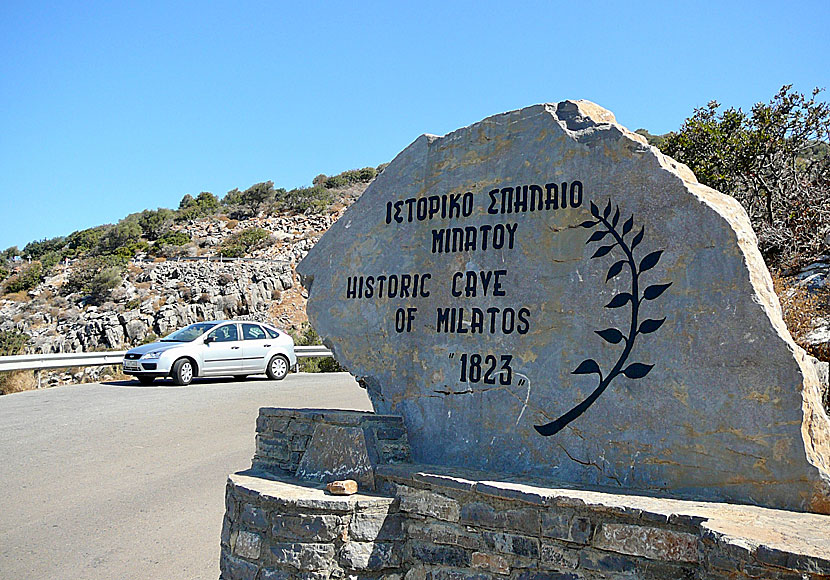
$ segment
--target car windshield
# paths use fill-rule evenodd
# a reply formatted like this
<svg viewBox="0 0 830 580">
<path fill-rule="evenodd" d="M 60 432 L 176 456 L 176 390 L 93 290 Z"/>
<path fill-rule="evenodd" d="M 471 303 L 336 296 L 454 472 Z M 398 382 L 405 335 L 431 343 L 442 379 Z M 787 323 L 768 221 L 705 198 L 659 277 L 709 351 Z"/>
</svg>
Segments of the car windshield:
<svg viewBox="0 0 830 580">
<path fill-rule="evenodd" d="M 217 325 L 217 323 L 196 323 L 172 333 L 161 340 L 163 342 L 191 342 L 209 330 Z"/>
</svg>

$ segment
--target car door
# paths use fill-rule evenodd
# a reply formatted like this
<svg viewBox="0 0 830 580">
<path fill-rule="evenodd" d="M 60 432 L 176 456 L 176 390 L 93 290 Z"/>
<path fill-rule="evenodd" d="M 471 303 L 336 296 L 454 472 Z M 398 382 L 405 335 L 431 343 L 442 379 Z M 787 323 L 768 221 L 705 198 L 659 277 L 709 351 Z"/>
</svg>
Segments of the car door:
<svg viewBox="0 0 830 580">
<path fill-rule="evenodd" d="M 254 373 L 264 373 L 267 362 L 265 358 L 267 355 L 272 342 L 265 331 L 260 325 L 251 323 L 242 323 L 243 351 L 244 362 L 243 367 L 245 372 Z"/>
<path fill-rule="evenodd" d="M 242 342 L 239 338 L 237 323 L 230 323 L 218 327 L 211 331 L 207 336 L 208 341 L 205 345 L 204 352 L 204 375 L 226 375 L 241 374 L 243 366 L 243 353 Z"/>
</svg>

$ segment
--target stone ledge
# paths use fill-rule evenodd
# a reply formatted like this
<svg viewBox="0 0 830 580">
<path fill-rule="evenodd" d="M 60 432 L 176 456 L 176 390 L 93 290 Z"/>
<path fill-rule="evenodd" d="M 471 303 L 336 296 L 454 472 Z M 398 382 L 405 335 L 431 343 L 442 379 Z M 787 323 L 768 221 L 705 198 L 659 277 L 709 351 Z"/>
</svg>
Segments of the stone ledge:
<svg viewBox="0 0 830 580">
<path fill-rule="evenodd" d="M 414 482 L 428 485 L 436 492 L 438 487 L 451 491 L 464 491 L 475 495 L 525 503 L 536 506 L 598 511 L 647 523 L 656 523 L 685 529 L 682 534 L 694 529 L 702 539 L 710 541 L 719 549 L 731 551 L 739 550 L 759 561 L 780 568 L 830 576 L 830 516 L 743 505 L 649 497 L 563 487 L 546 487 L 515 482 L 516 477 L 494 482 L 492 473 L 488 473 L 426 465 L 407 464 L 403 465 L 380 465 L 376 467 L 376 478 L 405 485 Z M 686 543 L 683 557 L 689 559 L 688 538 L 682 536 Z"/>
<path fill-rule="evenodd" d="M 230 475 L 226 501 L 228 507 L 222 534 L 222 579 L 232 580 L 297 577 L 307 573 L 320 580 L 355 575 L 361 579 L 411 578 L 502 578 L 506 580 L 545 578 L 595 579 L 624 577 L 645 580 L 672 580 L 695 577 L 722 580 L 762 578 L 773 580 L 830 579 L 830 517 L 746 506 L 624 495 L 602 490 L 583 490 L 495 480 L 493 474 L 411 464 L 377 466 L 375 475 L 386 495 L 363 492 L 346 497 L 328 495 L 321 484 L 251 470 Z"/>
<path fill-rule="evenodd" d="M 325 485 L 306 481 L 301 481 L 292 476 L 276 476 L 272 474 L 254 470 L 248 470 L 231 474 L 228 481 L 235 489 L 236 493 L 242 496 L 246 495 L 259 500 L 272 501 L 287 507 L 295 507 L 299 509 L 315 509 L 327 512 L 351 511 L 372 506 L 389 506 L 394 502 L 394 498 L 360 493 L 349 496 L 334 496 L 325 491 Z"/>
<path fill-rule="evenodd" d="M 263 407 L 260 410 L 260 416 L 269 417 L 302 418 L 318 421 L 324 421 L 331 424 L 346 426 L 357 426 L 366 421 L 387 421 L 403 424 L 402 416 L 393 415 L 379 415 L 368 411 L 350 410 L 317 409 L 309 408 L 295 409 Z"/>
</svg>

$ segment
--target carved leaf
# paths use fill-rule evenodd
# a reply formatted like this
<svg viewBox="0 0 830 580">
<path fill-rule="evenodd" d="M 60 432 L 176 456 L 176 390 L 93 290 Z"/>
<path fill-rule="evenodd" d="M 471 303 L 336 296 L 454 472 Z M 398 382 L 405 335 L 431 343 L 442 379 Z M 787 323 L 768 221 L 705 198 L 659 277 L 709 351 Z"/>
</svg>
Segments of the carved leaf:
<svg viewBox="0 0 830 580">
<path fill-rule="evenodd" d="M 631 379 L 637 379 L 645 377 L 650 371 L 654 365 L 649 365 L 641 363 L 633 363 L 626 368 L 623 372 L 625 376 Z"/>
<path fill-rule="evenodd" d="M 582 222 L 579 227 L 587 228 L 591 228 L 595 226 L 595 225 L 600 222 L 589 220 Z"/>
<path fill-rule="evenodd" d="M 653 300 L 660 296 L 672 283 L 666 284 L 658 284 L 647 287 L 644 292 L 644 299 L 649 300 Z"/>
<path fill-rule="evenodd" d="M 606 219 L 609 217 L 611 210 L 611 200 L 609 199 L 606 207 L 603 211 L 603 218 Z"/>
<path fill-rule="evenodd" d="M 571 374 L 591 374 L 593 373 L 600 374 L 600 369 L 596 361 L 591 359 L 587 359 L 580 363 L 578 367 Z"/>
<path fill-rule="evenodd" d="M 606 306 L 606 308 L 617 308 L 621 307 L 625 305 L 632 300 L 632 295 L 629 293 L 620 293 L 615 296 Z"/>
<path fill-rule="evenodd" d="M 599 218 L 599 210 L 598 208 L 592 200 L 590 203 L 590 211 L 593 216 Z"/>
<path fill-rule="evenodd" d="M 603 246 L 599 247 L 596 251 L 592 256 L 592 258 L 601 257 L 607 254 L 615 247 L 616 243 L 611 245 Z"/>
<path fill-rule="evenodd" d="M 619 220 L 620 215 L 620 211 L 619 206 L 616 206 L 616 211 L 613 217 L 612 222 L 612 227 L 616 227 L 617 224 Z"/>
<path fill-rule="evenodd" d="M 638 234 L 636 234 L 632 241 L 631 248 L 632 252 L 634 249 L 642 240 L 644 235 L 644 226 L 643 226 Z"/>
<path fill-rule="evenodd" d="M 609 232 L 606 230 L 598 230 L 593 233 L 590 237 L 586 243 L 588 243 L 600 240 L 606 236 Z"/>
<path fill-rule="evenodd" d="M 665 322 L 666 318 L 665 317 L 662 319 L 647 319 L 643 321 L 640 325 L 639 330 L 640 333 L 645 334 L 651 333 L 655 331 L 661 327 L 664 322 Z"/>
<path fill-rule="evenodd" d="M 628 234 L 631 230 L 633 226 L 634 218 L 633 214 L 623 225 L 622 235 L 624 236 Z"/>
<path fill-rule="evenodd" d="M 621 331 L 615 328 L 610 328 L 608 329 L 594 332 L 608 342 L 613 344 L 617 344 L 625 338 Z"/>
<path fill-rule="evenodd" d="M 606 279 L 606 283 L 612 278 L 616 276 L 621 272 L 622 268 L 627 262 L 627 260 L 620 260 L 612 265 L 609 269 Z"/>
<path fill-rule="evenodd" d="M 650 269 L 654 267 L 658 262 L 663 251 L 662 249 L 657 251 L 653 252 L 644 257 L 640 263 L 639 270 L 641 273 Z"/>
</svg>

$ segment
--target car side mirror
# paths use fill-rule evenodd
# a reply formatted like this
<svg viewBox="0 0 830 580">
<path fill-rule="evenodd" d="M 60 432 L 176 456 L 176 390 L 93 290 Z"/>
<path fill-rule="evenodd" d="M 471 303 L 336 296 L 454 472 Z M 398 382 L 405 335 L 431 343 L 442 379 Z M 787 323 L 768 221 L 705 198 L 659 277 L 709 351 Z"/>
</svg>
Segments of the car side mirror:
<svg viewBox="0 0 830 580">
<path fill-rule="evenodd" d="M 210 343 L 215 341 L 215 337 L 214 337 L 209 336 L 204 339 L 204 343 L 206 344 L 210 344 Z"/>
</svg>

